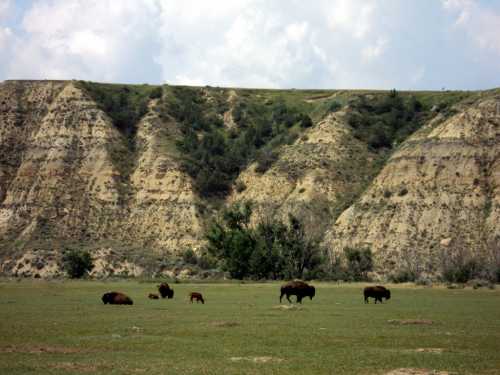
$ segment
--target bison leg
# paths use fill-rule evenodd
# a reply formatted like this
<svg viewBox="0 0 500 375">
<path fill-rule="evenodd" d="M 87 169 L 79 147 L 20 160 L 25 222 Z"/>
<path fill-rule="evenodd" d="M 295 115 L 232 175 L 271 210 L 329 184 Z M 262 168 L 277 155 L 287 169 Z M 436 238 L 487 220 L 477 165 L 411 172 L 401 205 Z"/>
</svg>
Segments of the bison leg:
<svg viewBox="0 0 500 375">
<path fill-rule="evenodd" d="M 288 294 L 286 294 L 286 297 L 290 304 L 291 303 L 293 302 L 290 300 L 290 295 Z"/>
<path fill-rule="evenodd" d="M 367 296 L 364 297 L 365 304 L 368 303 L 369 303 L 369 297 Z"/>
<path fill-rule="evenodd" d="M 282 292 L 281 291 L 280 300 L 280 304 L 282 301 L 282 297 L 286 294 Z"/>
<path fill-rule="evenodd" d="M 302 301 L 302 296 L 297 295 L 297 303 L 300 303 L 301 305 Z"/>
</svg>

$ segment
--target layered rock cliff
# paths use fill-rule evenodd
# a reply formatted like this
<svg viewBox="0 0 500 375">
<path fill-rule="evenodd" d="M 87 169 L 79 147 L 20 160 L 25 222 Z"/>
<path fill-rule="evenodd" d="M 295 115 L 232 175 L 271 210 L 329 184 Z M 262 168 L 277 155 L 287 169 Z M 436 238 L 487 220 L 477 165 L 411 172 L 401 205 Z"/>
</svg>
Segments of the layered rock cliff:
<svg viewBox="0 0 500 375">
<path fill-rule="evenodd" d="M 239 201 L 253 200 L 255 209 L 254 220 L 272 217 L 284 218 L 291 213 L 303 219 L 310 234 L 322 240 L 334 259 L 348 247 L 369 247 L 374 254 L 376 270 L 387 275 L 403 272 L 436 274 L 443 263 L 452 258 L 480 257 L 489 262 L 499 262 L 500 226 L 500 92 L 464 93 L 414 93 L 426 110 L 414 118 L 426 123 L 401 143 L 390 149 L 373 147 L 349 119 L 355 109 L 350 105 L 352 97 L 367 100 L 383 93 L 353 92 L 315 92 L 224 89 L 202 88 L 199 97 L 189 92 L 183 97 L 196 101 L 195 112 L 189 112 L 192 103 L 183 103 L 166 89 L 147 97 L 147 104 L 133 125 L 133 131 L 120 128 L 102 103 L 77 81 L 7 81 L 0 84 L 0 273 L 43 276 L 58 273 L 61 252 L 68 248 L 89 249 L 96 259 L 96 275 L 117 272 L 139 275 L 151 264 L 163 263 L 165 258 L 179 256 L 185 249 L 202 249 L 204 228 L 217 208 Z M 291 142 L 277 142 L 274 150 L 277 159 L 264 171 L 259 171 L 255 162 L 243 164 L 226 197 L 203 197 L 196 188 L 194 174 L 188 174 L 179 142 L 185 136 L 191 114 L 195 123 L 205 111 L 210 121 L 219 121 L 224 137 L 233 137 L 250 120 L 242 118 L 242 111 L 257 118 L 256 122 L 265 133 L 265 122 L 276 116 L 269 109 L 274 104 L 282 112 L 284 103 L 293 107 L 294 116 L 301 111 L 313 119 L 312 126 L 302 126 L 292 120 L 289 125 L 297 138 Z M 204 133 L 198 132 L 195 138 L 203 143 Z M 260 110 L 270 112 L 268 117 L 260 117 Z"/>
<path fill-rule="evenodd" d="M 442 264 L 453 260 L 462 261 L 473 258 L 481 258 L 493 265 L 499 261 L 500 249 L 500 110 L 500 92 L 488 92 L 457 106 L 457 114 L 447 119 L 438 116 L 410 138 L 393 154 L 377 177 L 356 203 L 345 211 L 327 233 L 325 241 L 334 253 L 340 254 L 345 247 L 370 247 L 374 253 L 379 272 L 392 273 L 433 274 L 438 271 Z"/>
<path fill-rule="evenodd" d="M 196 199 L 191 188 L 189 177 L 180 171 L 174 154 L 168 146 L 179 136 L 174 120 L 162 120 L 151 108 L 138 124 L 135 150 L 130 150 L 125 138 L 93 100 L 73 82 L 5 82 L 0 87 L 0 102 L 2 106 L 0 121 L 0 195 L 1 199 L 0 220 L 0 234 L 5 270 L 15 266 L 14 259 L 27 250 L 53 258 L 68 245 L 82 245 L 92 249 L 110 248 L 121 253 L 167 253 L 178 252 L 199 243 L 200 225 L 195 206 Z"/>
</svg>

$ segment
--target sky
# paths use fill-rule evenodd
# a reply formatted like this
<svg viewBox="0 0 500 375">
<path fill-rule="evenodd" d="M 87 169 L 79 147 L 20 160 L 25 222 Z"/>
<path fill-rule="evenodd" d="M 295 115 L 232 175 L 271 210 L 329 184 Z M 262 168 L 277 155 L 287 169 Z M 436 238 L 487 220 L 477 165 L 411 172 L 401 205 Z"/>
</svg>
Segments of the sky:
<svg viewBox="0 0 500 375">
<path fill-rule="evenodd" d="M 490 0 L 181 0 L 0 0 L 0 79 L 78 79 L 104 82 L 203 85 L 234 87 L 342 89 L 397 89 L 401 90 L 486 89 L 500 86 L 500 1 Z"/>
</svg>

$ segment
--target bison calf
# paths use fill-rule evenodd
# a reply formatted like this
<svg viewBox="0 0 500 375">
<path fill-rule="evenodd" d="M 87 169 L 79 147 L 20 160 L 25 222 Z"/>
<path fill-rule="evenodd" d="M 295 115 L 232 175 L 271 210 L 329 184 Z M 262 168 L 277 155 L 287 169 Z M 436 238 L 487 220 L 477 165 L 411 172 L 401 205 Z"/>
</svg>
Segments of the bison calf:
<svg viewBox="0 0 500 375">
<path fill-rule="evenodd" d="M 286 295 L 287 300 L 291 303 L 293 302 L 288 298 L 292 295 L 296 295 L 298 303 L 302 303 L 302 298 L 306 297 L 310 297 L 311 301 L 315 294 L 315 290 L 314 286 L 311 286 L 304 282 L 300 281 L 291 281 L 281 287 L 280 304 L 283 296 Z"/>
<path fill-rule="evenodd" d="M 174 295 L 174 290 L 169 287 L 168 283 L 163 283 L 158 286 L 158 290 L 162 298 L 165 298 L 172 299 Z"/>
<path fill-rule="evenodd" d="M 153 293 L 149 293 L 148 298 L 151 299 L 159 299 L 159 296 L 158 295 Z"/>
<path fill-rule="evenodd" d="M 391 298 L 391 294 L 389 290 L 382 286 L 373 286 L 369 287 L 366 287 L 363 292 L 364 296 L 365 303 L 369 303 L 369 302 L 368 298 L 371 297 L 375 299 L 375 305 L 379 300 L 382 304 L 383 303 L 383 299 L 384 297 L 387 301 Z"/>
<path fill-rule="evenodd" d="M 204 304 L 204 300 L 202 294 L 197 292 L 193 292 L 191 293 L 190 294 L 190 302 L 193 303 L 193 300 L 196 300 L 198 304 L 201 300 L 202 304 Z"/>
<path fill-rule="evenodd" d="M 102 300 L 104 304 L 129 305 L 133 305 L 133 302 L 131 298 L 124 294 L 119 292 L 108 292 L 110 293 L 106 293 L 102 296 Z"/>
</svg>

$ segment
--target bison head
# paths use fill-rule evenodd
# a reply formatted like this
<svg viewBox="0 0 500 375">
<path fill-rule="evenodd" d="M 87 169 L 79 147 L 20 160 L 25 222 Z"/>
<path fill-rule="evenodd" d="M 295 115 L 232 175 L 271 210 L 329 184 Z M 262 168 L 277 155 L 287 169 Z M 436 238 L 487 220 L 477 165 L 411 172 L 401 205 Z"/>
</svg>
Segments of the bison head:
<svg viewBox="0 0 500 375">
<path fill-rule="evenodd" d="M 308 296 L 310 297 L 311 301 L 315 295 L 315 287 L 313 286 L 309 286 L 308 291 Z"/>
<path fill-rule="evenodd" d="M 386 290 L 385 293 L 384 297 L 385 297 L 386 300 L 388 300 L 392 297 L 391 296 L 390 290 Z"/>
</svg>

